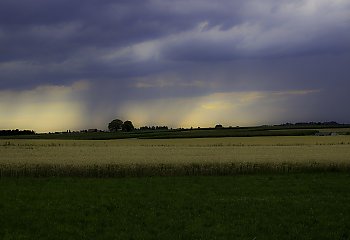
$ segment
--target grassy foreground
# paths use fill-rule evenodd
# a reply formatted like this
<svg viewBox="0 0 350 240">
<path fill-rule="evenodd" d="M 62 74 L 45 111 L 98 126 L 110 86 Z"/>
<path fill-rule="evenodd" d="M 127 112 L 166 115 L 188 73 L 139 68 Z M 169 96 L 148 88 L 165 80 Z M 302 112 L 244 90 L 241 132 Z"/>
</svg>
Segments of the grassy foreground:
<svg viewBox="0 0 350 240">
<path fill-rule="evenodd" d="M 0 239 L 258 239 L 350 239 L 350 173 L 313 173 L 299 174 L 264 174 L 211 177 L 158 177 L 103 179 L 87 178 L 0 178 Z"/>
</svg>

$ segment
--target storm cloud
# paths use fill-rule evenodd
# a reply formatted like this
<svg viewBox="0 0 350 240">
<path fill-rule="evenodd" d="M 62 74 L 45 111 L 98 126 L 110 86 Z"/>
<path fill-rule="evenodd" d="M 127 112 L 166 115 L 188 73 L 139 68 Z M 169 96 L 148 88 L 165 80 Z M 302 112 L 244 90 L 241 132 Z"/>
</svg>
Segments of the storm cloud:
<svg viewBox="0 0 350 240">
<path fill-rule="evenodd" d="M 246 1 L 170 0 L 127 1 L 99 0 L 74 1 L 62 0 L 1 0 L 0 5 L 0 111 L 0 128 L 36 128 L 35 130 L 46 131 L 51 128 L 40 129 L 37 125 L 25 124 L 18 120 L 30 112 L 28 102 L 34 105 L 41 101 L 50 101 L 35 95 L 44 95 L 60 89 L 71 89 L 70 94 L 80 96 L 72 99 L 60 94 L 68 112 L 75 110 L 69 121 L 74 124 L 52 125 L 52 130 L 66 130 L 61 128 L 94 127 L 103 128 L 111 118 L 131 119 L 139 125 L 157 124 L 186 127 L 193 125 L 210 126 L 219 122 L 231 125 L 270 124 L 286 121 L 329 121 L 350 122 L 350 111 L 344 110 L 344 103 L 349 102 L 350 76 L 349 66 L 350 58 L 350 2 L 345 0 L 328 1 L 324 0 L 250 0 Z M 253 101 L 248 104 L 234 104 L 251 95 L 265 96 L 259 101 Z M 7 114 L 5 105 L 17 110 L 15 115 Z M 73 87 L 83 82 L 87 86 L 82 92 Z M 217 106 L 214 108 L 201 108 L 204 106 Z"/>
</svg>

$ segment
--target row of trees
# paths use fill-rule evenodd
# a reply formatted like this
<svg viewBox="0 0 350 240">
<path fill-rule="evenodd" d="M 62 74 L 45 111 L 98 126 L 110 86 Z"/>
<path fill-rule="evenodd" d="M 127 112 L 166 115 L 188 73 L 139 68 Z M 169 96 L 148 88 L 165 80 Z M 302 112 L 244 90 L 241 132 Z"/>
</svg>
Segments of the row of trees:
<svg viewBox="0 0 350 240">
<path fill-rule="evenodd" d="M 304 122 L 290 123 L 288 122 L 283 124 L 277 125 L 275 126 L 307 126 L 312 125 L 310 126 L 319 125 L 324 126 L 328 126 L 345 125 L 343 124 L 339 124 L 338 122 L 332 121 L 328 121 L 330 122 Z"/>
<path fill-rule="evenodd" d="M 128 120 L 124 122 L 122 120 L 118 119 L 115 119 L 108 124 L 108 128 L 110 132 L 124 131 L 129 132 L 134 130 L 135 129 L 132 122 Z"/>
<path fill-rule="evenodd" d="M 17 129 L 15 130 L 0 130 L 0 136 L 6 136 L 23 135 L 33 135 L 36 133 L 32 130 L 21 130 Z"/>
<path fill-rule="evenodd" d="M 122 120 L 118 119 L 115 119 L 109 123 L 108 126 L 109 131 L 112 132 L 122 131 L 129 132 L 134 130 L 135 128 L 130 120 L 128 120 L 124 122 Z M 139 128 L 142 131 L 149 130 L 167 130 L 169 129 L 168 126 L 144 126 Z"/>
<path fill-rule="evenodd" d="M 169 129 L 168 126 L 143 126 L 145 127 L 140 127 L 140 130 L 167 130 Z"/>
</svg>

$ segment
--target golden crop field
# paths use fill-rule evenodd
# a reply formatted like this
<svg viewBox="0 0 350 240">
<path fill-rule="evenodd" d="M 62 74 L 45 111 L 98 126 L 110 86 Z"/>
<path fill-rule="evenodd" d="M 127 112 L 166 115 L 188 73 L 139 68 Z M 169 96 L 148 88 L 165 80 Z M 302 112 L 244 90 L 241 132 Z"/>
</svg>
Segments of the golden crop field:
<svg viewBox="0 0 350 240">
<path fill-rule="evenodd" d="M 171 172 L 176 172 L 178 168 L 183 169 L 179 172 L 192 171 L 195 166 L 197 174 L 204 173 L 210 168 L 213 173 L 220 173 L 220 168 L 225 168 L 225 172 L 233 172 L 256 171 L 253 169 L 281 169 L 285 171 L 305 168 L 340 169 L 348 169 L 350 165 L 350 136 L 330 136 L 278 137 L 215 138 L 185 139 L 163 139 L 159 140 L 139 139 L 107 140 L 108 141 L 93 140 L 0 140 L 0 174 L 7 175 L 12 171 L 11 175 L 25 175 L 29 172 L 47 171 L 55 175 L 55 171 L 89 171 L 93 169 L 98 172 L 127 171 L 128 168 L 132 168 L 136 171 L 152 172 L 152 176 L 160 171 Z"/>
</svg>

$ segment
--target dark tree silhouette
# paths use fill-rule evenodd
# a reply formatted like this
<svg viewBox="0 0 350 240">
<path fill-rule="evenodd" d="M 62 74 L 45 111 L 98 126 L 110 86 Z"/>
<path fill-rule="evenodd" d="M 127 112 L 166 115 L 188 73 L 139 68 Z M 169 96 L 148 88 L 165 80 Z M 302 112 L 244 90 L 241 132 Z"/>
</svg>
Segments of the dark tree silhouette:
<svg viewBox="0 0 350 240">
<path fill-rule="evenodd" d="M 116 132 L 121 129 L 122 129 L 123 123 L 123 121 L 119 119 L 116 119 L 114 120 L 108 124 L 108 128 L 110 132 Z"/>
<path fill-rule="evenodd" d="M 134 127 L 131 121 L 127 120 L 129 121 L 125 121 L 122 126 L 122 130 L 128 132 L 133 131 L 134 129 Z"/>
<path fill-rule="evenodd" d="M 21 130 L 17 129 L 15 130 L 0 130 L 0 136 L 6 136 L 23 135 L 33 135 L 36 133 L 32 130 Z"/>
</svg>

